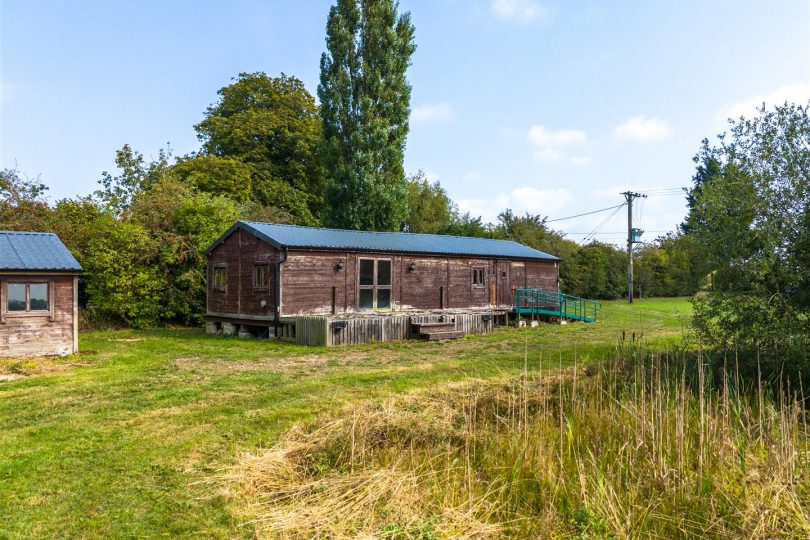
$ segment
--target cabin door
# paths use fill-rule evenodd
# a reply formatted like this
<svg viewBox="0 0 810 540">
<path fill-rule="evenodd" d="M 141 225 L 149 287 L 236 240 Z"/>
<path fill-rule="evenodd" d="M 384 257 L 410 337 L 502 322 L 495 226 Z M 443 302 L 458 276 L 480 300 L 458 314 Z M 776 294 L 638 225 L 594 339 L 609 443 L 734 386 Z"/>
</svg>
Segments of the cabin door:
<svg viewBox="0 0 810 540">
<path fill-rule="evenodd" d="M 510 306 L 512 302 L 512 295 L 510 273 L 510 264 L 506 261 L 497 261 L 496 266 L 497 300 L 499 306 Z"/>
</svg>

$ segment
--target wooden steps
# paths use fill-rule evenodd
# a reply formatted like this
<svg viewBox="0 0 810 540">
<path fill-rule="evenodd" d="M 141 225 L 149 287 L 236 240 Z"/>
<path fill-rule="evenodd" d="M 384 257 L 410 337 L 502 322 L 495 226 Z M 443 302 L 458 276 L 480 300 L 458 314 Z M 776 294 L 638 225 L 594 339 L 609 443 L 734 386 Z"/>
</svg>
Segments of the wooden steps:
<svg viewBox="0 0 810 540">
<path fill-rule="evenodd" d="M 464 336 L 466 332 L 455 330 L 455 322 L 431 322 L 429 323 L 412 323 L 412 327 L 417 335 L 424 340 L 429 341 L 451 339 L 456 339 Z"/>
<path fill-rule="evenodd" d="M 421 336 L 424 340 L 429 341 L 451 339 L 455 339 L 463 337 L 466 334 L 462 331 L 441 331 L 437 332 L 425 333 L 421 334 Z"/>
</svg>

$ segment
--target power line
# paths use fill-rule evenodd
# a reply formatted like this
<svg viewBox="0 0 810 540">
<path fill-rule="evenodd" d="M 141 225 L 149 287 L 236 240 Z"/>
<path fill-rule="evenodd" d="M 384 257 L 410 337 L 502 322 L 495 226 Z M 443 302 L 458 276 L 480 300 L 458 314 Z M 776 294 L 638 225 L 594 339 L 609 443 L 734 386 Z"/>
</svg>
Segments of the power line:
<svg viewBox="0 0 810 540">
<path fill-rule="evenodd" d="M 594 234 L 607 235 L 625 235 L 627 231 L 617 231 L 613 232 L 599 232 Z M 671 232 L 670 230 L 645 230 L 644 233 L 660 233 Z M 591 234 L 595 233 L 575 232 L 570 232 L 564 231 L 564 234 L 569 235 Z"/>
<path fill-rule="evenodd" d="M 656 192 L 665 191 L 678 191 L 683 192 L 683 190 L 688 189 L 690 188 L 687 187 L 671 187 L 667 188 L 656 188 L 642 191 L 641 193 L 647 193 L 647 194 Z"/>
<path fill-rule="evenodd" d="M 587 241 L 593 237 L 597 233 L 606 225 L 608 221 L 612 219 L 624 205 L 620 205 L 615 208 L 615 210 L 596 227 L 593 231 L 583 238 L 583 242 Z"/>
<path fill-rule="evenodd" d="M 552 220 L 546 220 L 545 223 L 561 221 L 575 218 L 593 214 L 602 212 L 622 207 L 627 203 L 623 203 L 619 205 L 592 211 L 576 215 L 561 218 L 557 218 Z"/>
</svg>

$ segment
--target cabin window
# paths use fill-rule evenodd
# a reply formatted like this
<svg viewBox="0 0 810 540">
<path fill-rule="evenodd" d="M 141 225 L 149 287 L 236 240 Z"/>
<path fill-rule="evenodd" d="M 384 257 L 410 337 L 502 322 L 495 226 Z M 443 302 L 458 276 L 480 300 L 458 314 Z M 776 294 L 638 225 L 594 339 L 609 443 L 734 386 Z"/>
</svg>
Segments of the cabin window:
<svg viewBox="0 0 810 540">
<path fill-rule="evenodd" d="M 472 285 L 475 287 L 485 287 L 485 268 L 481 267 L 472 267 Z"/>
<path fill-rule="evenodd" d="M 225 290 L 227 283 L 227 267 L 224 265 L 218 265 L 213 268 L 213 288 L 219 290 Z"/>
<path fill-rule="evenodd" d="M 268 289 L 268 264 L 255 264 L 253 271 L 253 285 L 254 289 Z"/>
<path fill-rule="evenodd" d="M 359 264 L 358 289 L 358 309 L 391 309 L 392 263 L 390 259 L 360 259 Z"/>
<path fill-rule="evenodd" d="M 49 311 L 49 283 L 7 283 L 7 312 L 26 312 Z"/>
</svg>

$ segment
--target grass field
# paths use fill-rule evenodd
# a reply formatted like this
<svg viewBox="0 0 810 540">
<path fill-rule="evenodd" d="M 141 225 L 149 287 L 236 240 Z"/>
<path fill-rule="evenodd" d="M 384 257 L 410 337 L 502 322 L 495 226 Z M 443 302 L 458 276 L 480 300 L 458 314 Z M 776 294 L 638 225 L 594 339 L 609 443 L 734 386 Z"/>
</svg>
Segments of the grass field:
<svg viewBox="0 0 810 540">
<path fill-rule="evenodd" d="M 531 372 L 610 357 L 623 333 L 629 339 L 642 336 L 651 347 L 663 347 L 683 334 L 691 312 L 686 299 L 654 299 L 634 303 L 606 302 L 599 324 L 542 325 L 538 328 L 502 329 L 485 336 L 469 336 L 459 341 L 434 343 L 406 342 L 331 349 L 305 348 L 287 344 L 211 336 L 194 329 L 86 332 L 79 338 L 82 354 L 61 360 L 0 360 L 0 374 L 20 374 L 24 377 L 0 383 L 0 538 L 60 537 L 252 537 L 252 527 L 242 527 L 235 503 L 213 479 L 232 466 L 243 452 L 271 446 L 291 425 L 339 409 L 356 400 L 384 398 L 414 390 L 445 387 L 451 382 L 515 377 L 524 370 L 524 351 Z"/>
</svg>

